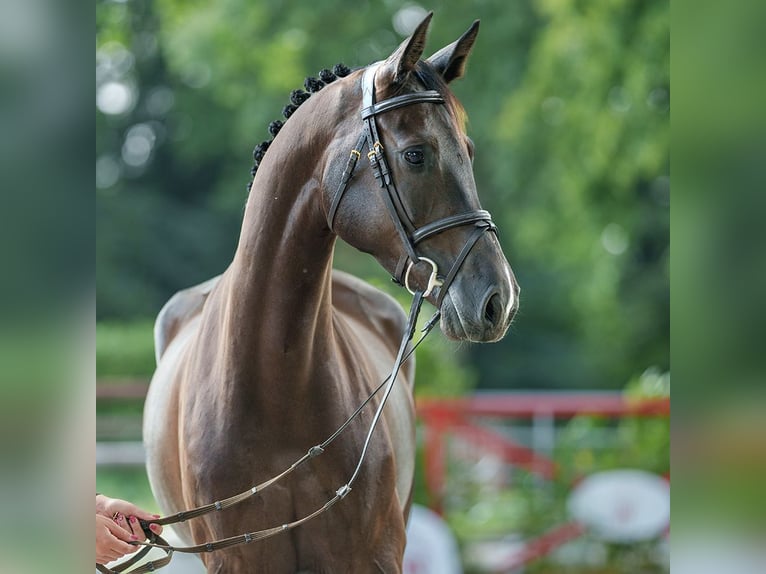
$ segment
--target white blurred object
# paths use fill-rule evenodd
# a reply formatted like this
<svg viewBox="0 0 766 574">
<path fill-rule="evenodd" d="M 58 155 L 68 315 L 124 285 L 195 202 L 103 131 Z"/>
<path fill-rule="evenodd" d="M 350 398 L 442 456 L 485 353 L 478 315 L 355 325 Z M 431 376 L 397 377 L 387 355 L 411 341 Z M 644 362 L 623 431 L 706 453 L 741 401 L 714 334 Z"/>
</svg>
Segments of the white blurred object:
<svg viewBox="0 0 766 574">
<path fill-rule="evenodd" d="M 506 565 L 510 563 L 517 563 L 519 555 L 525 550 L 525 540 L 518 534 L 509 534 L 500 538 L 479 540 L 466 543 L 464 550 L 465 564 L 482 572 L 492 572 L 507 571 Z M 513 574 L 522 574 L 525 570 L 521 567 L 513 569 Z"/>
<path fill-rule="evenodd" d="M 622 469 L 596 473 L 588 477 L 576 486 L 568 501 L 568 509 L 573 518 L 588 527 L 594 535 L 606 541 L 625 543 L 651 539 L 660 536 L 668 528 L 670 519 L 670 487 L 667 481 L 661 477 L 643 470 Z"/>
<path fill-rule="evenodd" d="M 425 18 L 428 13 L 426 9 L 419 5 L 415 4 L 408 4 L 396 12 L 392 19 L 392 24 L 395 30 L 400 36 L 405 37 L 411 35 L 417 27 L 420 22 Z"/>
<path fill-rule="evenodd" d="M 462 574 L 462 568 L 455 538 L 444 520 L 435 513 L 428 509 L 418 505 L 412 505 L 407 531 L 407 543 L 404 555 L 404 574 Z"/>
<path fill-rule="evenodd" d="M 96 466 L 139 466 L 144 464 L 146 456 L 143 444 L 139 441 L 112 441 L 108 442 L 96 442 Z"/>
</svg>

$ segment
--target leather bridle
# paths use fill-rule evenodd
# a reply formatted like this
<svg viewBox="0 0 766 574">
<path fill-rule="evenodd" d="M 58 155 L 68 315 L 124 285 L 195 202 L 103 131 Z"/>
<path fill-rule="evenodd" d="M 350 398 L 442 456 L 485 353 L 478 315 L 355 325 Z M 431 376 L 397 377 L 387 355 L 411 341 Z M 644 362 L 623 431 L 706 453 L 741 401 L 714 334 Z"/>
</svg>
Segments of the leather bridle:
<svg viewBox="0 0 766 574">
<path fill-rule="evenodd" d="M 414 295 L 404 333 L 391 372 L 331 436 L 323 442 L 312 447 L 300 458 L 279 474 L 232 497 L 158 519 L 140 522 L 149 542 L 131 543 L 144 548 L 124 562 L 110 569 L 102 565 L 96 565 L 99 571 L 106 574 L 128 573 L 128 568 L 134 566 L 153 548 L 159 548 L 167 554 L 162 558 L 145 563 L 130 570 L 128 574 L 139 574 L 157 570 L 170 562 L 174 552 L 189 553 L 208 553 L 238 545 L 262 540 L 293 529 L 322 514 L 348 494 L 362 467 L 373 434 L 401 367 L 433 328 L 440 315 L 438 310 L 447 291 L 470 251 L 486 230 L 496 233 L 496 228 L 487 210 L 475 210 L 445 217 L 419 227 L 415 226 L 407 212 L 393 180 L 392 175 L 378 131 L 375 116 L 394 109 L 418 103 L 445 104 L 444 98 L 438 91 L 430 90 L 397 96 L 375 103 L 375 74 L 381 63 L 376 63 L 366 69 L 362 81 L 363 101 L 361 115 L 364 125 L 364 130 L 350 156 L 326 218 L 331 230 L 340 204 L 365 143 L 369 150 L 367 154 L 374 176 L 380 183 L 385 204 L 406 252 L 400 257 L 393 280 L 405 287 Z M 262 530 L 188 547 L 174 547 L 149 529 L 150 524 L 170 525 L 215 512 L 220 512 L 254 496 L 284 478 L 308 461 L 320 455 L 348 427 L 380 390 L 385 389 L 370 425 L 355 469 L 350 479 L 322 506 L 308 515 L 289 523 Z M 417 253 L 416 246 L 428 238 L 453 228 L 473 224 L 475 227 L 445 277 L 439 276 L 437 264 L 432 260 Z M 423 334 L 415 344 L 411 344 L 422 302 L 436 287 L 440 288 L 437 298 L 437 310 L 422 330 Z M 410 286 L 410 275 L 412 268 L 422 261 L 431 265 L 431 273 L 425 289 L 416 289 Z"/>
<path fill-rule="evenodd" d="M 439 308 L 451 284 L 470 251 L 485 231 L 498 232 L 489 212 L 482 210 L 474 210 L 445 217 L 419 227 L 414 224 L 407 211 L 395 184 L 378 129 L 376 118 L 383 113 L 406 106 L 423 103 L 445 104 L 444 98 L 437 90 L 428 90 L 400 95 L 375 103 L 375 76 L 381 62 L 368 66 L 362 77 L 362 106 L 361 115 L 364 125 L 363 131 L 350 155 L 327 214 L 329 228 L 333 229 L 338 209 L 365 144 L 368 149 L 367 156 L 375 178 L 383 189 L 382 197 L 397 233 L 404 247 L 404 252 L 399 259 L 393 277 L 394 282 L 405 286 L 409 292 L 415 294 L 409 283 L 409 278 L 412 268 L 423 260 L 431 265 L 431 273 L 423 296 L 428 297 L 436 286 L 440 288 L 435 305 Z M 416 247 L 420 242 L 450 229 L 473 224 L 475 228 L 445 276 L 440 275 L 437 264 L 433 260 L 418 254 Z"/>
</svg>

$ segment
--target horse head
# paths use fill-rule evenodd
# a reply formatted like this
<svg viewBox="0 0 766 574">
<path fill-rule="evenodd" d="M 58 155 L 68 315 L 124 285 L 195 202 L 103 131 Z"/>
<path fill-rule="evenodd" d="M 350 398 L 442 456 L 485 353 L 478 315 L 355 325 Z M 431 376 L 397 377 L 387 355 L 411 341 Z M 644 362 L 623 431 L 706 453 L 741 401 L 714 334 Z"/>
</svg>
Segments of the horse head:
<svg viewBox="0 0 766 574">
<path fill-rule="evenodd" d="M 367 90 L 360 121 L 358 109 L 348 115 L 330 150 L 352 151 L 347 161 L 328 162 L 323 179 L 328 182 L 323 199 L 331 228 L 349 244 L 374 256 L 396 281 L 427 292 L 427 298 L 441 310 L 441 329 L 449 338 L 479 342 L 497 341 L 505 335 L 518 305 L 519 287 L 499 243 L 489 214 L 481 209 L 472 168 L 474 147 L 465 130 L 465 112 L 447 85 L 461 76 L 478 32 L 478 20 L 461 37 L 423 62 L 421 58 L 431 14 L 386 60 L 356 72 L 347 78 L 345 99 L 358 105 L 358 94 Z"/>
</svg>

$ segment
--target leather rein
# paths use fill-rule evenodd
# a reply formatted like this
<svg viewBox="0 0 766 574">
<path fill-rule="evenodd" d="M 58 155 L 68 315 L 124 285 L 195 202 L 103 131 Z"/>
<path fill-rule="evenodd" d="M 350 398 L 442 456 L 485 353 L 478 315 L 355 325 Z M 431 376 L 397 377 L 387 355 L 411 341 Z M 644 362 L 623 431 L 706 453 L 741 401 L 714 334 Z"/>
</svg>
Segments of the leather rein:
<svg viewBox="0 0 766 574">
<path fill-rule="evenodd" d="M 97 570 L 105 574 L 140 574 L 157 570 L 170 562 L 174 552 L 187 553 L 208 553 L 238 545 L 262 540 L 293 529 L 319 516 L 347 495 L 360 472 L 372 437 L 402 365 L 413 353 L 434 327 L 440 315 L 438 310 L 449 287 L 472 248 L 485 231 L 497 232 L 488 211 L 476 210 L 446 217 L 417 228 L 410 219 L 394 183 L 377 128 L 376 116 L 393 109 L 418 103 L 444 104 L 444 97 L 434 89 L 397 96 L 375 103 L 375 74 L 381 62 L 368 66 L 362 78 L 362 117 L 364 130 L 351 153 L 328 213 L 328 222 L 331 230 L 339 206 L 365 144 L 368 148 L 367 156 L 375 177 L 379 181 L 385 203 L 405 250 L 399 261 L 393 281 L 406 287 L 413 297 L 404 333 L 390 374 L 325 441 L 313 446 L 300 458 L 279 474 L 232 497 L 154 520 L 139 521 L 148 541 L 130 543 L 143 548 L 129 559 L 111 568 L 96 564 Z M 320 455 L 351 423 L 377 394 L 385 388 L 370 425 L 353 474 L 324 505 L 298 520 L 270 528 L 193 546 L 175 547 L 149 529 L 150 524 L 169 525 L 182 522 L 214 512 L 220 512 L 254 496 L 284 478 L 308 461 Z M 417 254 L 416 245 L 427 238 L 452 228 L 474 224 L 475 229 L 453 263 L 445 278 L 439 274 L 437 264 L 432 260 Z M 422 330 L 422 335 L 414 345 L 410 346 L 423 300 L 438 287 L 437 310 Z M 423 261 L 431 265 L 431 273 L 425 289 L 415 289 L 410 286 L 410 274 L 413 267 Z M 165 551 L 165 556 L 127 570 L 139 562 L 153 547 Z"/>
</svg>

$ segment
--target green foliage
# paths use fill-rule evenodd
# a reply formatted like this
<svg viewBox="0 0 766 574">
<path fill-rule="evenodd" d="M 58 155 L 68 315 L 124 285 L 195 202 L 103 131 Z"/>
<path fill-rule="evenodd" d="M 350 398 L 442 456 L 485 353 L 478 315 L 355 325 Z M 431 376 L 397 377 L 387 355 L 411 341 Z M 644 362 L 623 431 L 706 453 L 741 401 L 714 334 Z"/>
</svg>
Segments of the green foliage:
<svg viewBox="0 0 766 574">
<path fill-rule="evenodd" d="M 473 540 L 484 540 L 491 538 L 519 532 L 530 522 L 533 505 L 527 491 L 515 490 L 506 490 L 484 489 L 475 485 L 469 491 L 454 495 L 453 504 L 459 500 L 463 503 L 469 503 L 461 511 L 449 513 L 449 523 L 456 535 L 463 543 Z M 538 490 L 530 494 L 539 494 Z"/>
<path fill-rule="evenodd" d="M 505 98 L 493 131 L 496 146 L 509 158 L 495 167 L 491 178 L 511 208 L 503 212 L 501 225 L 511 233 L 512 254 L 522 287 L 522 310 L 513 357 L 536 366 L 530 375 L 563 386 L 601 386 L 627 379 L 651 365 L 668 368 L 668 334 L 669 120 L 669 22 L 666 2 L 586 2 L 543 0 L 533 3 L 544 23 L 531 45 L 526 72 L 518 89 Z M 555 357 L 546 369 L 544 357 Z M 481 348 L 476 356 L 486 357 Z"/>
<path fill-rule="evenodd" d="M 130 323 L 104 322 L 97 323 L 96 372 L 98 378 L 121 377 L 150 377 L 154 371 L 155 363 L 153 335 L 153 324 L 149 321 L 137 321 Z"/>
<path fill-rule="evenodd" d="M 500 237 L 522 287 L 521 309 L 509 335 L 502 343 L 462 348 L 437 376 L 449 388 L 464 388 L 475 381 L 482 387 L 615 387 L 651 366 L 668 369 L 668 173 L 669 39 L 667 2 L 540 0 L 484 0 L 480 2 L 423 2 L 425 8 L 435 10 L 428 54 L 454 40 L 478 17 L 483 23 L 465 78 L 452 86 L 470 114 L 469 133 L 476 143 L 475 176 L 482 202 L 500 224 Z M 304 78 L 340 61 L 358 67 L 386 56 L 402 39 L 391 22 L 410 1 L 363 2 L 332 0 L 320 3 L 223 0 L 212 2 L 177 0 L 134 0 L 129 3 L 97 2 L 97 89 L 112 82 L 129 88 L 133 104 L 117 115 L 97 112 L 98 320 L 152 318 L 174 292 L 222 272 L 230 260 L 236 243 L 254 145 L 267 138 L 266 125 L 278 117 L 291 89 L 301 87 Z M 336 264 L 376 283 L 387 282 L 380 268 L 352 250 L 339 248 Z M 464 383 L 448 382 L 453 365 L 472 362 Z M 455 347 L 429 342 L 435 354 L 454 355 Z M 431 370 L 440 368 L 425 349 L 423 362 Z"/>
<path fill-rule="evenodd" d="M 572 484 L 581 478 L 598 471 L 620 468 L 638 468 L 662 475 L 668 474 L 670 470 L 670 422 L 668 418 L 659 417 L 653 418 L 630 416 L 622 418 L 616 423 L 609 419 L 591 416 L 577 416 L 570 420 L 557 436 L 556 459 L 560 464 L 559 477 L 564 484 Z M 645 373 L 629 382 L 624 391 L 626 399 L 636 401 L 647 399 L 669 397 L 669 372 L 662 373 L 655 369 L 648 369 Z M 611 442 L 604 445 L 605 437 L 611 437 Z"/>
<path fill-rule="evenodd" d="M 438 327 L 418 349 L 416 353 L 416 361 L 415 394 L 417 398 L 434 397 L 454 397 L 463 395 L 475 388 L 478 377 L 476 370 L 465 360 L 463 351 L 458 344 L 449 341 L 438 332 Z"/>
</svg>

